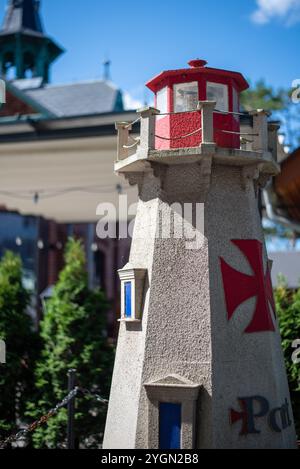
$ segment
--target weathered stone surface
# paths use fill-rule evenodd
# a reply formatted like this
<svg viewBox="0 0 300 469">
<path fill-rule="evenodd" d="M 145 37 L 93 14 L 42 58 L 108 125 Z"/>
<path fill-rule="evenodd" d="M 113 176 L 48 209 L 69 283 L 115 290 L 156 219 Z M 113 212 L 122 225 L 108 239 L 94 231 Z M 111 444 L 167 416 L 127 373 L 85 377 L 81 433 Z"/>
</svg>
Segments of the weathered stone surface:
<svg viewBox="0 0 300 469">
<path fill-rule="evenodd" d="M 248 334 L 244 332 L 252 317 L 255 307 L 255 297 L 241 304 L 229 322 L 228 318 L 219 258 L 224 258 L 228 264 L 239 271 L 252 276 L 252 271 L 247 260 L 231 241 L 236 239 L 264 241 L 256 195 L 256 184 L 261 174 L 270 175 L 276 168 L 266 155 L 259 158 L 250 152 L 242 165 L 242 153 L 237 153 L 226 162 L 224 152 L 220 155 L 217 148 L 210 162 L 203 167 L 201 160 L 187 162 L 184 158 L 172 165 L 170 155 L 167 165 L 152 160 L 152 169 L 139 178 L 139 203 L 130 259 L 130 263 L 136 268 L 147 269 L 142 321 L 140 325 L 121 324 L 104 443 L 104 448 L 149 448 L 158 433 L 158 417 L 157 402 L 146 395 L 150 383 L 170 383 L 170 375 L 199 389 L 198 401 L 185 409 L 188 427 L 182 429 L 182 444 L 184 448 L 294 448 L 296 439 L 293 423 L 279 434 L 272 431 L 266 417 L 256 421 L 260 434 L 240 436 L 242 422 L 230 424 L 230 408 L 240 411 L 238 399 L 243 397 L 264 396 L 272 409 L 281 406 L 287 399 L 290 406 L 289 394 L 277 323 L 276 331 Z M 180 232 L 182 223 L 190 227 L 189 220 L 181 215 L 178 206 L 174 215 L 173 202 L 200 204 L 204 215 L 204 232 L 198 232 L 198 249 L 191 249 L 186 239 L 169 238 L 163 240 L 160 234 L 165 227 L 165 220 L 173 217 L 172 234 Z M 266 271 L 268 258 L 264 248 L 264 267 Z M 244 171 L 251 159 L 251 170 Z M 190 424 L 196 427 L 193 435 Z M 166 396 L 162 385 L 161 396 Z"/>
</svg>

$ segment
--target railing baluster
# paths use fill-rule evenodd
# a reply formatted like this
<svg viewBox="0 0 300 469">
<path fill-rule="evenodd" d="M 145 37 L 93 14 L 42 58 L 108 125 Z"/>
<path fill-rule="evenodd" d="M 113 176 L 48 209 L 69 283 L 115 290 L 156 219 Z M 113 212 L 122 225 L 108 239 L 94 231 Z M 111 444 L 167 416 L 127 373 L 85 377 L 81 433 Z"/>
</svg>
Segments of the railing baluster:
<svg viewBox="0 0 300 469">
<path fill-rule="evenodd" d="M 146 150 L 151 150 L 155 149 L 155 134 L 156 120 L 156 116 L 160 114 L 160 111 L 152 107 L 145 107 L 137 111 L 141 118 L 141 129 L 140 148 Z"/>
<path fill-rule="evenodd" d="M 122 160 L 128 157 L 129 155 L 129 149 L 124 147 L 129 146 L 129 133 L 132 129 L 132 125 L 130 123 L 126 122 L 116 122 L 115 127 L 118 132 L 118 148 L 117 152 L 118 156 L 118 161 Z"/>
<path fill-rule="evenodd" d="M 268 116 L 270 115 L 267 111 L 263 110 L 259 110 L 250 112 L 253 117 L 253 135 L 254 139 L 252 147 L 254 151 L 264 152 L 268 152 Z"/>
<path fill-rule="evenodd" d="M 213 119 L 216 102 L 212 101 L 198 101 L 198 109 L 201 110 L 201 116 L 202 138 L 202 144 L 214 144 L 214 132 Z"/>
</svg>

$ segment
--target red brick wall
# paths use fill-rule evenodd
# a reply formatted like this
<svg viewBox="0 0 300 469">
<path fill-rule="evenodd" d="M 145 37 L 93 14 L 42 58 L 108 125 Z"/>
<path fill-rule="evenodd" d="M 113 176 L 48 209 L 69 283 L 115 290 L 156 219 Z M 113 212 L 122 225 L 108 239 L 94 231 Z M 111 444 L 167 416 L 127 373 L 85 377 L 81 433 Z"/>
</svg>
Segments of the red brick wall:
<svg viewBox="0 0 300 469">
<path fill-rule="evenodd" d="M 25 103 L 23 102 L 18 98 L 14 96 L 11 92 L 7 90 L 6 97 L 6 103 L 3 107 L 0 112 L 0 117 L 6 117 L 22 115 L 34 114 L 38 113 L 34 109 Z"/>
</svg>

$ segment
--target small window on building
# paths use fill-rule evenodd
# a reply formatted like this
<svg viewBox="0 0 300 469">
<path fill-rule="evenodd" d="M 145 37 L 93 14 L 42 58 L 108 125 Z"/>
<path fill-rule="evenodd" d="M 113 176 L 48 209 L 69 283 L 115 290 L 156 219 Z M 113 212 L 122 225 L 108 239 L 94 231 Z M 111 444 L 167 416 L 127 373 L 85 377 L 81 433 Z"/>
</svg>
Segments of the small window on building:
<svg viewBox="0 0 300 469">
<path fill-rule="evenodd" d="M 216 101 L 216 110 L 224 112 L 228 112 L 229 110 L 228 95 L 228 86 L 223 84 L 215 83 L 209 83 L 208 81 L 207 86 L 207 100 L 210 101 Z"/>
<path fill-rule="evenodd" d="M 129 322 L 140 322 L 142 317 L 143 303 L 144 284 L 147 271 L 146 269 L 138 268 L 134 268 L 131 264 L 127 264 L 124 268 L 118 271 L 121 282 L 121 316 L 120 321 Z"/>
<path fill-rule="evenodd" d="M 168 89 L 169 88 L 165 87 L 157 93 L 156 98 L 156 107 L 160 112 L 162 114 L 166 114 L 168 111 Z M 159 119 L 159 115 L 157 118 Z"/>
<path fill-rule="evenodd" d="M 126 282 L 124 286 L 124 291 L 125 299 L 124 297 L 125 303 L 125 317 L 128 318 L 132 318 L 132 283 L 130 282 Z"/>
<path fill-rule="evenodd" d="M 160 403 L 159 410 L 159 449 L 164 450 L 168 450 L 181 449 L 181 442 L 182 408 L 181 404 L 164 403 Z"/>
<path fill-rule="evenodd" d="M 199 99 L 198 82 L 193 82 L 191 83 L 186 83 L 174 85 L 174 112 L 186 112 L 196 110 L 198 103 Z"/>
</svg>

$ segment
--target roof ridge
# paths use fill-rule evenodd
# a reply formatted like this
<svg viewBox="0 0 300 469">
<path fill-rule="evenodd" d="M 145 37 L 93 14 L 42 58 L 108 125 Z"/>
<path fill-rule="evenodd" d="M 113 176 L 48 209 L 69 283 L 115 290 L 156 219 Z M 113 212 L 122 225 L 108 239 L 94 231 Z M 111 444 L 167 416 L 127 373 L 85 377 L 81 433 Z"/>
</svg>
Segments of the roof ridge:
<svg viewBox="0 0 300 469">
<path fill-rule="evenodd" d="M 122 91 L 105 80 L 89 80 L 89 81 L 65 84 L 46 85 L 40 88 L 24 89 L 24 94 L 38 102 L 45 108 L 57 116 L 72 116 L 92 114 L 99 114 L 116 111 L 123 110 Z"/>
<path fill-rule="evenodd" d="M 111 82 L 101 79 L 88 79 L 90 80 L 86 80 L 75 82 L 67 83 L 63 83 L 51 84 L 53 83 L 46 84 L 40 88 L 37 89 L 48 89 L 59 88 L 76 86 L 80 85 L 84 85 L 100 83 L 105 84 L 110 87 L 116 90 L 121 90 L 112 82 Z"/>
</svg>

